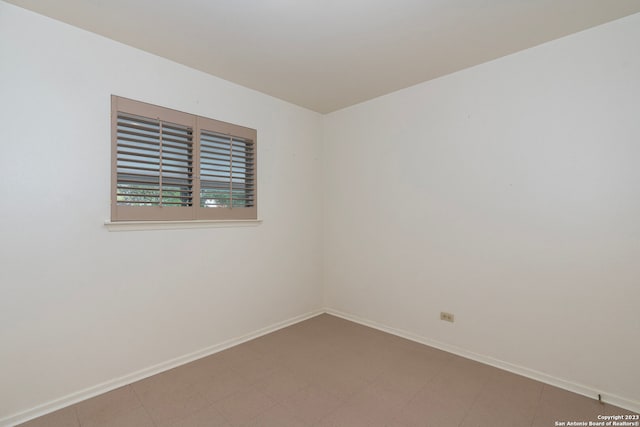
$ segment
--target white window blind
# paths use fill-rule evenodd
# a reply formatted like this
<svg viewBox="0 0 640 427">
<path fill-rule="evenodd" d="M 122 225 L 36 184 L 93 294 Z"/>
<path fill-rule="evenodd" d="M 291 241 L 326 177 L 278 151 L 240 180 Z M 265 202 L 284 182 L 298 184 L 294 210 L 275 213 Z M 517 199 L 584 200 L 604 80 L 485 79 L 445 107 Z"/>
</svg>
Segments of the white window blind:
<svg viewBox="0 0 640 427">
<path fill-rule="evenodd" d="M 254 184 L 255 180 L 253 164 L 254 156 L 253 141 L 203 130 L 200 135 L 200 201 L 201 207 L 223 206 L 228 207 L 252 207 L 254 203 Z"/>
<path fill-rule="evenodd" d="M 256 130 L 114 96 L 112 100 L 112 221 L 125 220 L 245 219 L 257 219 L 256 192 Z"/>
<path fill-rule="evenodd" d="M 117 122 L 117 200 L 119 204 L 133 206 L 193 206 L 193 183 L 192 128 L 124 113 L 118 113 Z"/>
</svg>

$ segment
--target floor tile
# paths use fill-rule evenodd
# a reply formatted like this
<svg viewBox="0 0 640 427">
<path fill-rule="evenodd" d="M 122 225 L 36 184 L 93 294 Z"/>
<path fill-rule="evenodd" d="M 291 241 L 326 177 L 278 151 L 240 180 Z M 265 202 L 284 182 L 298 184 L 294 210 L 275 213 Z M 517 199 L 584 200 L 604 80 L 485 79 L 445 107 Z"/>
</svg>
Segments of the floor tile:
<svg viewBox="0 0 640 427">
<path fill-rule="evenodd" d="M 464 419 L 461 427 L 530 427 L 533 421 L 543 387 L 542 383 L 504 371 L 496 371 L 482 390 Z"/>
<path fill-rule="evenodd" d="M 351 403 L 364 408 L 373 413 L 378 415 L 376 417 L 389 413 L 395 413 L 404 407 L 411 401 L 411 397 L 407 397 L 400 394 L 393 393 L 377 385 L 373 384 L 357 394 L 350 399 Z M 390 417 L 383 416 L 386 418 L 392 418 Z"/>
<path fill-rule="evenodd" d="M 210 405 L 183 418 L 177 419 L 171 422 L 167 427 L 231 427 L 231 425 L 225 417 L 212 405 Z"/>
<path fill-rule="evenodd" d="M 84 401 L 76 405 L 77 415 L 82 426 L 89 424 L 98 424 L 103 423 L 110 419 L 125 415 L 141 407 L 141 403 L 131 386 L 125 386 Z"/>
<path fill-rule="evenodd" d="M 583 422 L 598 421 L 597 416 L 604 415 L 605 410 L 605 406 L 594 399 L 589 399 L 583 396 L 573 393 L 548 385 L 544 385 L 540 401 L 534 419 L 532 427 L 546 427 L 555 425 L 555 421 L 578 421 Z"/>
<path fill-rule="evenodd" d="M 259 356 L 248 346 L 243 345 L 239 345 L 227 349 L 220 352 L 216 354 L 216 357 L 223 361 L 226 364 L 231 367 L 239 365 L 248 362 L 257 358 Z"/>
<path fill-rule="evenodd" d="M 308 425 L 295 417 L 292 412 L 282 405 L 279 404 L 274 406 L 250 421 L 244 424 L 243 427 L 304 427 Z"/>
<path fill-rule="evenodd" d="M 401 410 L 399 415 L 396 420 L 408 426 L 459 427 L 473 403 L 473 399 L 468 399 L 456 394 L 448 394 L 442 395 L 437 391 L 427 389 L 423 389 L 405 406 Z"/>
<path fill-rule="evenodd" d="M 375 385 L 385 390 L 390 393 L 396 394 L 404 399 L 408 400 L 414 396 L 427 384 L 427 380 L 423 378 L 414 376 L 406 372 L 399 372 L 390 370 L 382 373 L 373 383 Z"/>
<path fill-rule="evenodd" d="M 250 421 L 274 406 L 276 402 L 263 393 L 253 389 L 241 391 L 226 398 L 216 402 L 212 405 L 233 425 L 239 425 Z"/>
<path fill-rule="evenodd" d="M 200 369 L 195 365 L 187 364 L 147 378 L 136 382 L 131 385 L 136 393 L 141 398 L 152 398 L 156 394 L 164 394 L 168 392 L 186 388 L 202 381 L 203 375 Z"/>
<path fill-rule="evenodd" d="M 80 425 L 76 413 L 76 409 L 74 405 L 51 413 L 19 425 L 19 427 L 79 427 Z"/>
<path fill-rule="evenodd" d="M 317 422 L 312 425 L 315 427 L 382 427 L 386 426 L 386 421 L 369 417 L 358 408 L 353 407 L 349 404 L 345 404 Z"/>
<path fill-rule="evenodd" d="M 139 405 L 139 407 L 123 412 L 115 412 L 109 416 L 103 416 L 93 417 L 81 422 L 81 427 L 154 427 L 155 425 L 151 417 L 143 407 Z"/>
<path fill-rule="evenodd" d="M 268 356 L 254 358 L 245 360 L 234 365 L 232 369 L 250 382 L 255 382 L 267 376 L 275 370 L 277 370 L 280 366 L 279 362 L 274 357 Z"/>
<path fill-rule="evenodd" d="M 309 385 L 308 381 L 302 379 L 298 377 L 285 368 L 278 368 L 278 369 L 270 373 L 254 384 L 254 388 L 264 393 L 276 401 L 281 401 Z"/>
<path fill-rule="evenodd" d="M 347 401 L 326 417 L 322 418 L 318 423 L 319 426 L 330 426 L 334 425 L 349 426 L 385 426 L 395 418 L 399 412 L 408 402 L 397 395 L 389 392 L 375 385 L 369 385 L 368 387 L 353 396 Z"/>
<path fill-rule="evenodd" d="M 329 372 L 322 376 L 316 377 L 310 380 L 310 383 L 317 386 L 334 395 L 340 400 L 345 400 L 367 387 L 370 384 L 360 377 L 344 373 Z"/>
<path fill-rule="evenodd" d="M 158 425 L 169 425 L 175 421 L 186 417 L 210 405 L 199 393 L 194 386 L 188 386 L 177 390 L 171 389 L 164 391 L 158 391 L 148 392 L 144 395 L 139 395 L 141 402 L 154 421 Z"/>
<path fill-rule="evenodd" d="M 306 423 L 313 423 L 328 415 L 332 411 L 336 409 L 343 402 L 334 395 L 317 386 L 312 385 L 301 390 L 295 393 L 291 396 L 283 401 L 283 405 L 299 420 Z"/>
<path fill-rule="evenodd" d="M 210 403 L 216 402 L 242 390 L 247 389 L 252 383 L 235 371 L 228 371 L 212 377 L 205 382 L 199 382 L 196 386 L 201 395 Z"/>
<path fill-rule="evenodd" d="M 197 360 L 190 363 L 193 370 L 199 377 L 212 377 L 230 371 L 233 365 L 233 363 L 226 357 L 220 357 L 217 353 Z"/>
</svg>

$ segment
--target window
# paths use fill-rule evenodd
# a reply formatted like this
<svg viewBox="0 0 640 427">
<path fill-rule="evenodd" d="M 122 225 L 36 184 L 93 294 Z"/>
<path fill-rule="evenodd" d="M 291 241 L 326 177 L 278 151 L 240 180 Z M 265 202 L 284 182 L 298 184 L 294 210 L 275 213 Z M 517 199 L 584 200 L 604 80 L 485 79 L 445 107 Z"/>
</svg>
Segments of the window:
<svg viewBox="0 0 640 427">
<path fill-rule="evenodd" d="M 257 219 L 256 156 L 256 130 L 189 114 L 112 95 L 112 174 L 111 221 L 184 220 L 236 220 Z"/>
</svg>

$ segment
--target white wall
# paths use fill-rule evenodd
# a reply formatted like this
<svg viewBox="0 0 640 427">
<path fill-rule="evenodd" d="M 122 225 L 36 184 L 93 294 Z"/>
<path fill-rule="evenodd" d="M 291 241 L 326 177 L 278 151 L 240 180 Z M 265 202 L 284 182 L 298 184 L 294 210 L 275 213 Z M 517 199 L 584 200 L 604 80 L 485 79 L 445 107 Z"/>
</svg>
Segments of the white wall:
<svg viewBox="0 0 640 427">
<path fill-rule="evenodd" d="M 515 367 L 577 389 L 602 393 L 605 399 L 640 409 L 640 95 L 640 15 L 636 15 L 336 112 L 325 117 L 325 263 L 326 307 L 392 328 L 507 366 Z M 439 320 L 439 311 L 453 311 L 457 320 L 453 325 Z"/>
<path fill-rule="evenodd" d="M 16 7 L 0 1 L 0 419 L 89 387 L 321 308 L 321 116 L 298 107 Z M 103 223 L 109 218 L 110 174 L 110 97 L 111 93 L 258 129 L 259 215 L 264 223 L 255 227 L 123 232 L 108 232 Z"/>
</svg>

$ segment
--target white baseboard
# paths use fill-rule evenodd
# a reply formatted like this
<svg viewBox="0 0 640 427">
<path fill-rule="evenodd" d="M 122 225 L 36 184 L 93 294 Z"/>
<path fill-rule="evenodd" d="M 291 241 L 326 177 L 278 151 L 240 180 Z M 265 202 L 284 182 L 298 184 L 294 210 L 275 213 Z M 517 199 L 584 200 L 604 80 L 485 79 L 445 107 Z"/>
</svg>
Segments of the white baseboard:
<svg viewBox="0 0 640 427">
<path fill-rule="evenodd" d="M 324 310 L 317 310 L 288 319 L 239 337 L 231 339 L 215 345 L 155 365 L 118 378 L 113 379 L 37 406 L 28 410 L 0 419 L 0 426 L 5 427 L 13 426 L 30 420 L 115 389 L 165 371 L 221 351 L 234 346 L 308 319 L 324 313 Z"/>
<path fill-rule="evenodd" d="M 633 400 L 596 390 L 590 387 L 544 373 L 473 352 L 454 346 L 381 324 L 358 316 L 328 308 L 323 310 L 317 310 L 279 322 L 253 332 L 141 370 L 79 391 L 19 413 L 0 419 L 0 426 L 7 427 L 16 425 L 79 402 L 176 367 L 215 353 L 324 313 L 329 314 L 385 332 L 445 351 L 554 386 L 595 399 L 600 393 L 604 402 L 635 412 L 640 414 L 640 401 Z"/>
<path fill-rule="evenodd" d="M 436 348 L 462 357 L 476 361 L 560 388 L 572 392 L 591 398 L 596 399 L 600 393 L 603 402 L 638 413 L 640 413 L 640 401 L 629 399 L 584 385 L 551 375 L 473 352 L 451 345 L 437 341 L 402 330 L 394 328 L 354 315 L 326 307 L 325 312 L 332 315 L 410 340 Z"/>
</svg>

